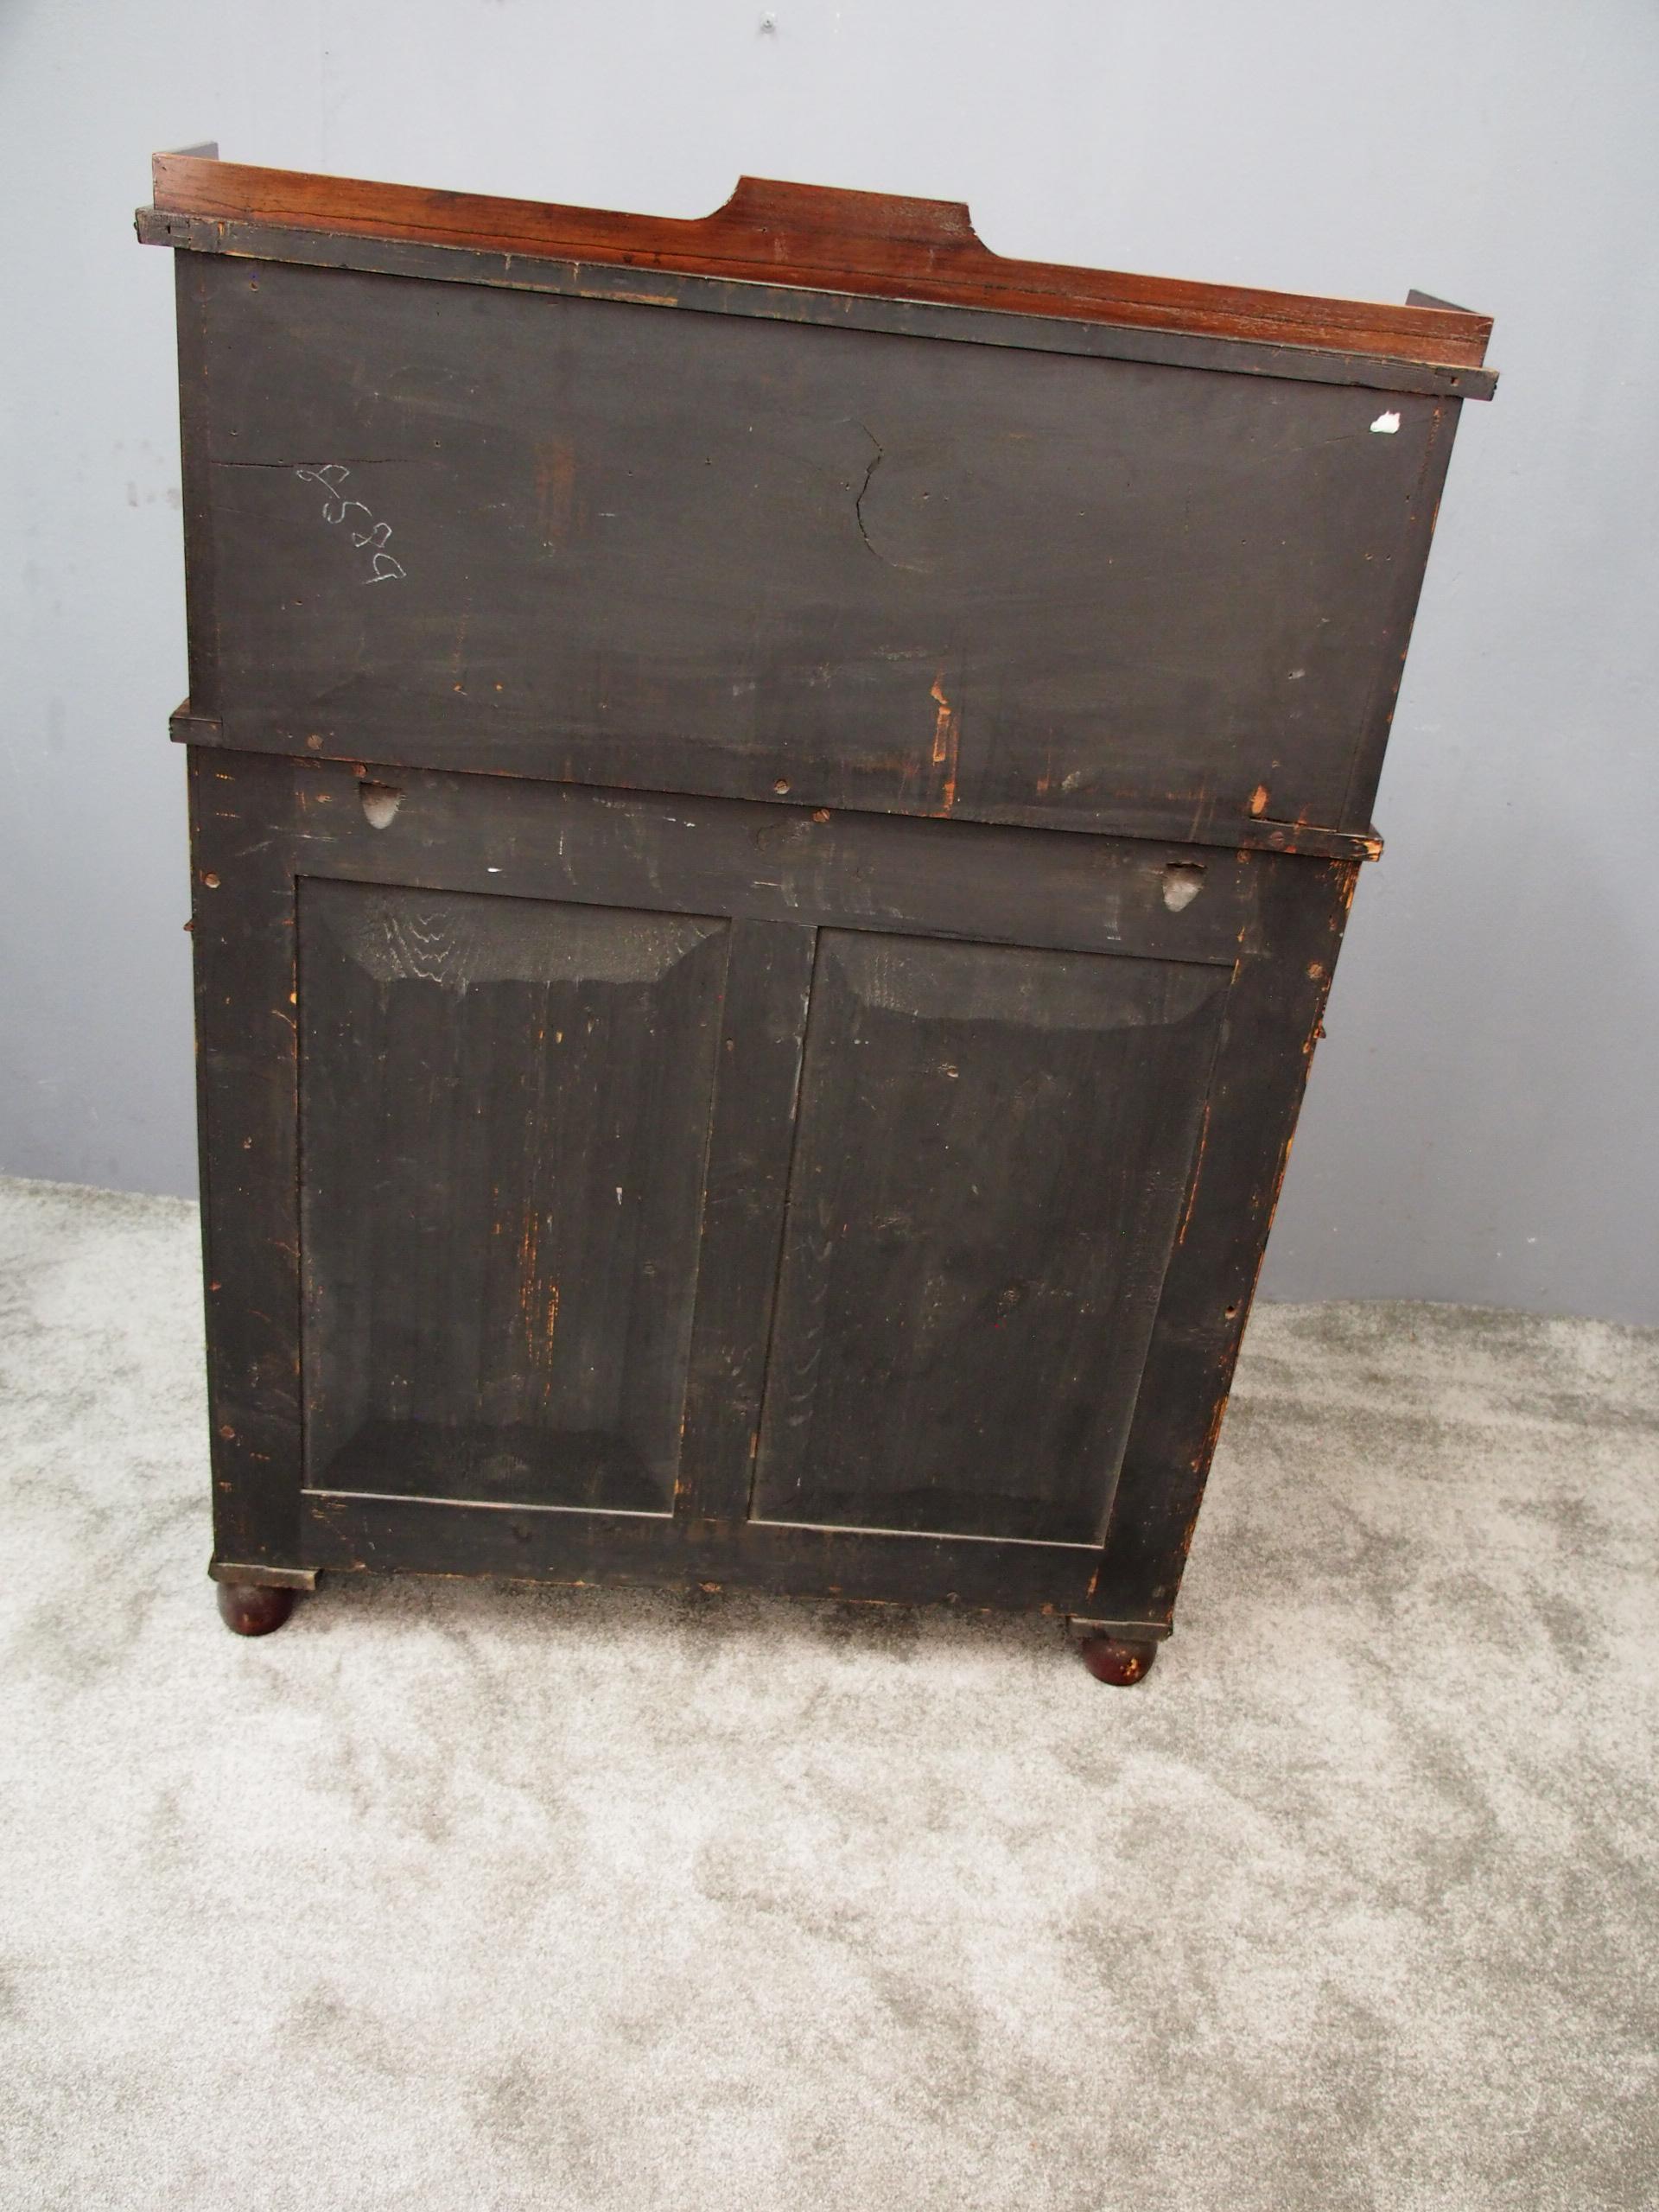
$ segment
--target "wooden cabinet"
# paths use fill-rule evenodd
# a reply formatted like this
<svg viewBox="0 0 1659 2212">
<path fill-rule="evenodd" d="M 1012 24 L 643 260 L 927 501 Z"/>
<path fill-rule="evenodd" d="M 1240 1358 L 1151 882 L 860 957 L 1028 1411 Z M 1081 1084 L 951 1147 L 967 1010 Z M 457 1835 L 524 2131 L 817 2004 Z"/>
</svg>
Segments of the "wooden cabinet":
<svg viewBox="0 0 1659 2212">
<path fill-rule="evenodd" d="M 190 748 L 216 1522 L 214 1567 L 233 1626 L 268 1627 L 318 1572 L 382 1569 L 707 1584 L 1049 1610 L 1090 1624 L 1096 1671 L 1133 1680 L 1166 1630 L 1348 905 L 1458 405 L 1490 391 L 1484 319 L 1430 303 L 1370 310 L 999 262 L 952 209 L 753 185 L 707 224 L 656 223 L 240 169 L 201 156 L 162 158 L 142 234 L 178 248 L 192 694 L 174 725 Z"/>
</svg>

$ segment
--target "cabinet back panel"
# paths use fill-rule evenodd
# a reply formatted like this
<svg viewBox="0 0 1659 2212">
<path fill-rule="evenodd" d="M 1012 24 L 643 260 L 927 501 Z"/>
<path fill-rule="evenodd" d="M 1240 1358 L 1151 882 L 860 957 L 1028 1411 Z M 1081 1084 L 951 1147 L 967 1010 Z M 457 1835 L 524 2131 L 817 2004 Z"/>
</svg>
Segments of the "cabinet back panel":
<svg viewBox="0 0 1659 2212">
<path fill-rule="evenodd" d="M 1084 1544 L 1099 1542 L 1193 1158 L 1230 971 L 1167 962 L 823 931 L 804 1047 L 800 1116 L 753 1507 L 760 1520 Z"/>
<path fill-rule="evenodd" d="M 308 1481 L 315 1487 L 662 1513 L 672 1510 L 728 929 L 717 919 L 304 879 L 299 883 L 302 1300 Z"/>
<path fill-rule="evenodd" d="M 1354 388 L 327 270 L 185 256 L 187 337 L 200 366 L 185 432 L 204 505 L 192 537 L 200 580 L 192 695 L 232 745 L 769 799 L 780 781 L 803 803 L 1177 833 L 1258 817 L 1363 829 L 1424 560 L 1454 402 L 1395 393 L 1381 435 L 1382 395 Z"/>
</svg>

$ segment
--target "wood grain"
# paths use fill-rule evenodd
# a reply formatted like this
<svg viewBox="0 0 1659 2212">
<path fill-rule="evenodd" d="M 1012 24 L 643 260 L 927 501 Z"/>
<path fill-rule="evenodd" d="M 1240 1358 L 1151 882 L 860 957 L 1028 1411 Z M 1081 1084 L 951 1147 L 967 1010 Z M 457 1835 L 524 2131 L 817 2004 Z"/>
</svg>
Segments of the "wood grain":
<svg viewBox="0 0 1659 2212">
<path fill-rule="evenodd" d="M 1182 847 L 643 796 L 384 767 L 374 774 L 193 746 L 206 1203 L 220 1556 L 279 1574 L 351 1566 L 683 1582 L 1088 1611 L 1123 1435 L 1133 1437 L 1113 1618 L 1167 1623 L 1165 1524 L 1207 1453 L 1233 1324 L 1204 1302 L 1256 1254 L 1321 984 L 1289 970 L 1332 938 L 1324 865 L 1268 854 L 1184 858 Z M 1160 1338 L 1168 1258 L 1191 1309 Z M 1211 1128 L 1225 1077 L 1227 1130 Z"/>
<path fill-rule="evenodd" d="M 299 897 L 307 1457 L 314 1481 L 325 1486 L 664 1513 L 671 1510 L 678 1461 L 726 946 L 724 925 L 705 918 L 311 880 Z"/>
<path fill-rule="evenodd" d="M 204 217 L 728 276 L 752 277 L 770 283 L 1367 353 L 1409 360 L 1474 366 L 1484 360 L 1491 318 L 1452 308 L 1357 302 L 1046 264 L 995 255 L 978 239 L 965 205 L 743 177 L 721 209 L 692 220 L 617 213 L 253 167 L 179 154 L 156 154 L 152 165 L 155 208 Z"/>
<path fill-rule="evenodd" d="M 701 315 L 688 316 L 480 288 L 442 291 L 390 278 L 186 256 L 205 385 L 194 439 L 206 488 L 194 539 L 217 649 L 208 674 L 226 744 L 822 805 L 1217 838 L 1266 819 L 1363 835 L 1425 561 L 1456 402 L 1395 395 L 1382 435 L 1375 391 Z M 377 582 L 372 562 L 391 556 L 402 573 Z"/>
<path fill-rule="evenodd" d="M 826 931 L 821 940 L 755 1490 L 755 1513 L 765 1520 L 1099 1543 L 1187 1181 L 1230 970 L 1123 957 L 1100 958 Z"/>
<path fill-rule="evenodd" d="M 960 206 L 747 181 L 715 216 L 677 222 L 238 168 L 197 150 L 162 159 L 140 236 L 176 246 L 191 693 L 174 727 L 188 747 L 216 1557 L 225 1580 L 289 1590 L 327 1568 L 524 1575 L 1065 1610 L 1142 1650 L 1167 1630 L 1351 895 L 1460 401 L 1490 394 L 1485 319 L 1426 296 L 1386 308 L 1017 262 L 988 252 Z"/>
</svg>

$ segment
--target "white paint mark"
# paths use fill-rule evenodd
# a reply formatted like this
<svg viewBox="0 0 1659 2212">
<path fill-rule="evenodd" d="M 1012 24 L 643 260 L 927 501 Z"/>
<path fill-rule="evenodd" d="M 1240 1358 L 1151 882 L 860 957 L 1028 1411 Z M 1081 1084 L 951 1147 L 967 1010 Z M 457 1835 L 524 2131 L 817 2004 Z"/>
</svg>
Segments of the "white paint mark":
<svg viewBox="0 0 1659 2212">
<path fill-rule="evenodd" d="M 1181 912 L 1198 897 L 1204 886 L 1204 865 L 1200 863 L 1169 863 L 1164 869 L 1162 895 L 1166 908 L 1173 912 Z"/>
<path fill-rule="evenodd" d="M 623 1201 L 623 1186 L 615 1186 L 615 1193 L 617 1202 L 620 1207 Z"/>
<path fill-rule="evenodd" d="M 1297 667 L 1289 671 L 1288 680 L 1293 682 L 1301 680 L 1305 677 L 1306 671 L 1304 668 Z"/>
<path fill-rule="evenodd" d="M 372 827 L 380 830 L 389 827 L 400 808 L 404 794 L 399 789 L 365 780 L 359 783 L 359 795 L 365 817 Z"/>
<path fill-rule="evenodd" d="M 1370 427 L 1373 433 L 1389 435 L 1397 433 L 1401 426 L 1401 416 L 1397 411 L 1389 410 L 1382 413 L 1372 422 Z"/>
<path fill-rule="evenodd" d="M 335 463 L 315 467 L 305 466 L 296 467 L 296 474 L 302 480 L 320 485 L 327 494 L 321 512 L 330 526 L 340 524 L 347 512 L 355 508 L 366 518 L 369 527 L 365 532 L 348 531 L 353 544 L 361 550 L 373 547 L 371 574 L 362 581 L 371 583 L 404 578 L 407 573 L 400 563 L 384 549 L 392 531 L 390 524 L 376 521 L 368 507 L 360 500 L 346 496 L 340 487 L 352 472 L 346 465 Z"/>
<path fill-rule="evenodd" d="M 502 872 L 499 866 L 486 864 L 486 873 L 499 873 Z"/>
</svg>

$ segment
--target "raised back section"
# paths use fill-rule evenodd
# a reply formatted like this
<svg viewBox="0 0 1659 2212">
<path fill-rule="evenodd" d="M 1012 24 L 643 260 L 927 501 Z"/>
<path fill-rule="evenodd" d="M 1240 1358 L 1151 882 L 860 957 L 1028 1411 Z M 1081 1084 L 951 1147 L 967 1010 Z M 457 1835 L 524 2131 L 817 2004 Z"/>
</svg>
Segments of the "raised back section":
<svg viewBox="0 0 1659 2212">
<path fill-rule="evenodd" d="M 1490 389 L 1484 318 L 1436 304 L 1379 308 L 1018 263 L 988 252 L 960 206 L 745 181 L 725 209 L 696 223 L 574 210 L 239 168 L 194 155 L 161 156 L 143 235 L 178 246 L 193 710 L 181 734 L 240 748 L 724 797 L 1340 853 L 1370 850 L 1370 811 L 1461 397 Z"/>
</svg>

